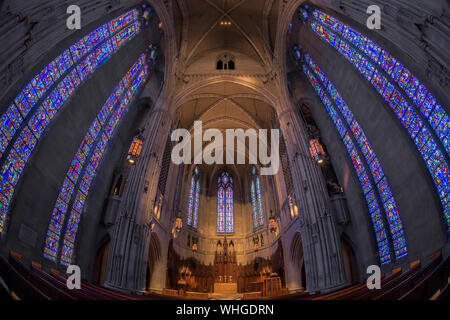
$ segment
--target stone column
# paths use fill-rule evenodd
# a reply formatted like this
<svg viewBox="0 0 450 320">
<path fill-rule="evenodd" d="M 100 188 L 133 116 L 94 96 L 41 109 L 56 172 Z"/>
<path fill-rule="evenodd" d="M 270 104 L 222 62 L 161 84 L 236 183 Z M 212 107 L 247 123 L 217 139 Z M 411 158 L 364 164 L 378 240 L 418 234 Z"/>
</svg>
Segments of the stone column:
<svg viewBox="0 0 450 320">
<path fill-rule="evenodd" d="M 114 225 L 111 238 L 111 246 L 108 260 L 107 275 L 105 286 L 126 291 L 139 291 L 145 289 L 145 280 L 148 255 L 149 241 L 151 230 L 151 223 L 153 216 L 153 203 L 157 188 L 157 184 L 160 172 L 160 163 L 171 123 L 170 116 L 164 109 L 156 108 L 150 115 L 145 129 L 142 153 L 134 166 L 130 170 L 125 186 L 115 225 Z"/>
<path fill-rule="evenodd" d="M 285 139 L 289 158 L 290 168 L 292 173 L 295 193 L 299 210 L 300 231 L 302 239 L 306 276 L 306 289 L 311 293 L 319 291 L 324 292 L 336 289 L 346 284 L 345 275 L 340 245 L 336 233 L 334 220 L 331 211 L 330 201 L 325 184 L 324 178 L 318 166 L 311 157 L 309 153 L 309 142 L 307 138 L 305 125 L 297 112 L 292 107 L 279 114 L 279 119 L 283 135 Z M 297 276 L 291 273 L 291 277 Z"/>
</svg>

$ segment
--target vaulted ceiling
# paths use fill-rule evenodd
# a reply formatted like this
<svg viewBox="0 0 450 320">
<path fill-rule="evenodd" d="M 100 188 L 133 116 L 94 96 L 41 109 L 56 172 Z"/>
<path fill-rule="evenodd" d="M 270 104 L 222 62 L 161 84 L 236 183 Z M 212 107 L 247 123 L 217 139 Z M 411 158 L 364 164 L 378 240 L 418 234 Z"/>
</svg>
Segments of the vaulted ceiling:
<svg viewBox="0 0 450 320">
<path fill-rule="evenodd" d="M 270 43 L 269 21 L 275 0 L 173 0 L 175 5 L 174 17 L 180 44 L 177 69 L 179 80 L 177 95 L 186 97 L 177 105 L 176 120 L 177 126 L 191 130 L 195 120 L 202 120 L 204 128 L 234 129 L 239 128 L 274 128 L 275 111 L 252 87 L 237 83 L 236 78 L 256 86 L 263 86 L 272 68 L 272 51 Z M 235 58 L 236 70 L 216 70 L 217 58 L 227 53 Z M 204 82 L 201 86 L 196 87 L 195 83 Z"/>
<path fill-rule="evenodd" d="M 194 62 L 203 57 L 225 51 L 248 57 L 264 69 L 270 68 L 271 58 L 269 36 L 268 17 L 274 0 L 187 0 L 179 1 L 183 20 L 180 59 L 186 69 Z"/>
</svg>

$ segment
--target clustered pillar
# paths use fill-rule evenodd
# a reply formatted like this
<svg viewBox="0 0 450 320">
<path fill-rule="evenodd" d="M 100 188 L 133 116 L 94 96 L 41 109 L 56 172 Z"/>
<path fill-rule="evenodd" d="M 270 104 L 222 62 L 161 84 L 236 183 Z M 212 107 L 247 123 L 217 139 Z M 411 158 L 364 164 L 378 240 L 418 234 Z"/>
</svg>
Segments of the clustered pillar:
<svg viewBox="0 0 450 320">
<path fill-rule="evenodd" d="M 116 221 L 112 233 L 111 247 L 109 256 L 105 286 L 127 291 L 141 291 L 145 289 L 146 273 L 150 235 L 152 231 L 153 209 L 153 202 L 157 189 L 157 183 L 160 171 L 159 166 L 171 123 L 169 114 L 164 109 L 155 109 L 150 116 L 144 134 L 144 143 L 141 156 L 130 170 L 124 189 L 121 204 L 118 211 Z"/>
<path fill-rule="evenodd" d="M 292 107 L 279 114 L 280 125 L 285 139 L 293 178 L 295 194 L 299 211 L 300 230 L 303 248 L 306 274 L 306 289 L 311 293 L 319 291 L 324 292 L 336 289 L 346 284 L 344 269 L 341 250 L 337 236 L 330 202 L 325 184 L 324 178 L 318 166 L 309 154 L 307 136 L 304 124 L 296 111 Z"/>
</svg>

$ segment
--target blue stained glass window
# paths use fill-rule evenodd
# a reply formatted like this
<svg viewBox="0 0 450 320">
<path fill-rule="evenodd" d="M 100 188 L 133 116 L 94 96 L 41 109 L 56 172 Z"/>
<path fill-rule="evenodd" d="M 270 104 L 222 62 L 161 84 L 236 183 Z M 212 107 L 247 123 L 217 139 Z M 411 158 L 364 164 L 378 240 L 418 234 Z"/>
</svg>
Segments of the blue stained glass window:
<svg viewBox="0 0 450 320">
<path fill-rule="evenodd" d="M 422 113 L 427 117 L 428 117 L 434 106 L 436 102 L 436 100 L 426 88 L 421 84 L 420 84 L 417 89 L 417 90 L 412 98 L 412 99 L 419 107 Z"/>
<path fill-rule="evenodd" d="M 194 217 L 192 226 L 195 228 L 197 228 L 198 224 L 198 215 L 200 196 L 200 182 L 201 181 L 197 180 L 195 192 L 196 196 L 195 195 L 194 208 L 194 212 L 193 217 Z"/>
<path fill-rule="evenodd" d="M 434 128 L 436 133 L 440 138 L 448 154 L 450 154 L 450 117 L 447 115 L 439 104 L 436 104 L 435 108 L 430 116 L 430 125 Z"/>
<path fill-rule="evenodd" d="M 48 65 L 32 80 L 32 84 L 39 99 L 60 76 L 57 66 L 55 62 L 52 62 Z"/>
<path fill-rule="evenodd" d="M 234 223 L 233 218 L 234 213 L 233 202 L 234 202 L 233 195 L 233 185 L 232 178 L 229 173 L 225 171 L 221 173 L 218 179 L 217 210 L 217 232 L 221 233 L 223 232 L 230 233 L 234 231 Z"/>
<path fill-rule="evenodd" d="M 363 75 L 365 76 L 368 81 L 370 81 L 375 68 L 374 67 L 368 60 L 361 56 L 357 59 L 359 60 L 358 67 L 358 68 Z"/>
<path fill-rule="evenodd" d="M 26 116 L 32 107 L 34 106 L 38 99 L 34 90 L 31 84 L 32 83 L 28 84 L 16 98 L 15 103 L 23 117 L 27 117 Z"/>
<path fill-rule="evenodd" d="M 92 49 L 93 48 L 103 41 L 109 37 L 109 33 L 107 25 L 106 24 L 101 26 L 97 29 L 89 34 L 88 35 L 86 40 L 86 44 Z"/>
<path fill-rule="evenodd" d="M 371 83 L 385 99 L 402 122 L 417 146 L 427 165 L 439 193 L 444 211 L 444 215 L 448 221 L 445 198 L 446 194 L 442 190 L 442 182 L 446 180 L 442 172 L 448 172 L 448 167 L 433 136 L 425 138 L 423 134 L 418 137 L 419 132 L 424 125 L 418 113 L 414 112 L 415 107 L 426 119 L 432 127 L 446 152 L 450 155 L 450 149 L 448 125 L 450 118 L 441 107 L 443 114 L 434 114 L 434 109 L 438 107 L 436 99 L 426 87 L 405 67 L 386 51 L 377 46 L 374 42 L 350 27 L 344 26 L 343 31 L 331 28 L 336 34 L 318 26 L 315 20 L 311 24 L 311 29 L 336 49 L 336 42 L 340 41 L 339 52 L 352 62 L 351 51 L 357 51 L 346 45 L 339 39 L 339 35 L 348 40 L 380 66 L 392 79 L 411 99 L 416 106 L 411 107 L 402 95 L 379 71 L 375 70 Z M 326 20 L 329 16 L 317 10 L 313 16 L 325 26 L 329 26 Z M 371 46 L 362 47 L 362 39 Z M 436 163 L 442 171 L 435 172 Z M 359 67 L 360 72 L 367 76 L 365 72 Z M 442 125 L 437 125 L 440 117 Z"/>
<path fill-rule="evenodd" d="M 101 122 L 97 119 L 100 117 L 105 120 L 109 118 L 113 118 L 115 113 L 121 114 L 128 109 L 121 103 L 120 94 L 118 99 L 109 97 L 94 120 L 84 138 L 72 162 L 54 208 L 46 238 L 44 248 L 44 257 L 53 261 L 56 261 L 60 239 L 61 229 L 64 223 L 66 212 L 70 209 L 68 205 L 74 194 L 75 196 L 67 223 L 65 236 L 62 244 L 60 260 L 62 264 L 67 264 L 71 262 L 73 254 L 73 250 L 82 210 L 92 182 L 95 176 L 96 170 L 100 163 L 110 137 L 112 136 L 115 125 L 111 130 L 108 136 L 105 134 L 106 128 L 101 129 L 105 122 Z M 122 108 L 114 108 L 114 104 L 110 102 L 116 100 Z M 130 103 L 131 98 L 124 94 L 121 98 Z M 116 95 L 119 87 L 121 93 L 123 88 L 119 85 L 111 95 Z M 145 59 L 139 59 L 136 63 L 141 65 L 145 64 Z M 102 115 L 106 110 L 110 112 L 106 115 Z M 84 166 L 84 174 L 80 177 L 82 171 Z M 111 104 L 106 108 L 106 104 Z M 143 79 L 140 84 L 144 83 Z M 90 154 L 92 149 L 95 150 Z M 70 186 L 70 188 L 64 186 Z"/>
<path fill-rule="evenodd" d="M 107 24 L 104 24 L 78 41 L 59 55 L 38 73 L 24 88 L 14 101 L 21 115 L 25 118 L 30 112 L 34 114 L 26 127 L 30 127 L 38 139 L 57 112 L 83 80 L 110 57 L 114 52 L 111 41 L 107 40 L 109 33 Z M 0 156 L 7 158 L 3 153 L 11 142 L 15 132 L 7 130 L 11 121 L 13 121 L 17 131 L 22 121 L 22 117 L 8 118 L 12 113 L 8 110 L 2 117 L 2 123 L 6 125 L 0 133 Z M 128 16 L 127 22 L 134 23 L 133 27 L 118 39 L 122 45 L 133 37 L 139 32 L 138 11 L 134 9 L 121 16 Z M 73 66 L 98 45 L 101 45 L 95 51 L 78 66 Z M 116 31 L 122 30 L 125 25 L 123 20 L 116 24 Z M 48 94 L 40 106 L 35 108 L 38 99 L 44 97 Z M 50 88 L 57 83 L 56 88 L 50 93 Z M 61 77 L 72 68 L 66 77 Z M 28 159 L 28 153 L 22 159 Z M 0 224 L 4 225 L 3 220 L 0 220 Z M 80 72 L 81 79 L 76 73 Z M 10 207 L 8 203 L 4 208 Z M 100 44 L 106 40 L 106 44 Z"/>
<path fill-rule="evenodd" d="M 264 216 L 262 200 L 261 194 L 262 194 L 261 190 L 260 179 L 256 172 L 256 169 L 253 165 L 251 173 L 250 194 L 253 213 L 253 221 L 254 229 L 264 225 Z"/>
<path fill-rule="evenodd" d="M 61 75 L 65 73 L 71 66 L 72 68 L 73 62 L 72 57 L 70 53 L 70 49 L 67 49 L 61 53 L 55 60 L 55 63 Z"/>
<path fill-rule="evenodd" d="M 391 75 L 393 69 L 396 62 L 395 58 L 392 57 L 389 53 L 384 50 L 382 50 L 381 56 L 379 60 L 378 60 L 381 67 L 384 70 L 390 75 Z"/>
<path fill-rule="evenodd" d="M 133 10 L 125 13 L 109 22 L 108 25 L 109 30 L 112 34 L 113 33 L 124 27 L 126 25 L 136 20 L 138 13 L 139 12 L 135 9 Z"/>
<path fill-rule="evenodd" d="M 110 40 L 106 42 L 98 48 L 89 56 L 89 60 L 93 68 L 96 68 L 102 65 L 111 55 L 113 51 L 113 49 Z"/>
<path fill-rule="evenodd" d="M 234 203 L 233 198 L 233 190 L 231 186 L 228 186 L 226 190 L 226 217 L 225 215 L 226 223 L 226 232 L 228 233 L 232 233 L 234 228 L 234 223 L 233 219 L 234 219 L 233 213 L 234 209 L 233 207 Z"/>
<path fill-rule="evenodd" d="M 365 49 L 366 42 L 364 37 L 363 37 L 357 32 L 355 30 L 348 26 L 344 25 L 342 35 L 355 46 L 360 49 L 363 50 Z"/>
<path fill-rule="evenodd" d="M 257 210 L 256 195 L 255 187 L 255 183 L 252 179 L 251 184 L 251 200 L 252 208 L 253 224 L 254 228 L 257 228 L 259 226 L 257 216 L 258 208 Z"/>
<path fill-rule="evenodd" d="M 74 62 L 78 62 L 82 56 L 83 57 L 88 52 L 88 48 L 86 44 L 86 41 L 88 37 L 87 35 L 79 40 L 74 44 L 70 47 L 70 51 L 72 55 Z"/>
<path fill-rule="evenodd" d="M 29 128 L 25 128 L 21 133 L 19 137 L 19 138 L 14 145 L 14 149 L 18 152 L 22 154 L 24 160 L 26 161 L 26 160 L 31 153 L 37 141 L 36 139 Z"/>
<path fill-rule="evenodd" d="M 1 177 L 6 181 L 14 188 L 17 183 L 19 178 L 19 174 L 15 169 L 15 163 L 12 161 L 10 156 L 8 156 L 3 167 L 2 166 Z"/>
<path fill-rule="evenodd" d="M 263 226 L 264 224 L 264 217 L 262 201 L 261 190 L 260 179 L 258 175 L 256 178 L 256 191 L 258 207 L 258 221 L 260 226 Z"/>
<path fill-rule="evenodd" d="M 334 47 L 338 47 L 339 45 L 339 40 L 334 34 L 326 32 L 326 31 L 320 24 L 313 22 L 311 24 L 311 28 L 322 36 L 326 38 L 328 42 L 334 46 Z"/>
<path fill-rule="evenodd" d="M 0 202 L 3 203 L 9 203 L 12 196 L 14 190 L 12 185 L 9 182 L 6 177 L 2 176 L 1 179 Z"/>
<path fill-rule="evenodd" d="M 371 40 L 366 38 L 366 45 L 364 51 L 365 53 L 375 61 L 378 61 L 378 59 L 381 53 L 382 49 L 372 41 Z"/>
<path fill-rule="evenodd" d="M 19 113 L 14 104 L 13 104 L 8 107 L 7 111 L 3 115 L 0 120 L 0 134 L 1 138 L 0 143 L 0 156 L 2 155 L 12 138 L 16 131 L 19 127 L 22 120 L 22 118 Z"/>
<path fill-rule="evenodd" d="M 82 164 L 75 158 L 72 162 L 69 170 L 67 176 L 69 178 L 74 182 L 76 182 L 78 178 L 82 168 Z"/>
<path fill-rule="evenodd" d="M 414 138 L 416 134 L 420 131 L 421 127 L 423 124 L 418 116 L 413 110 L 409 109 L 408 111 L 404 113 L 402 119 L 407 128 L 410 135 Z"/>
<path fill-rule="evenodd" d="M 78 73 L 83 82 L 84 81 L 85 81 L 87 77 L 91 74 L 93 70 L 91 65 L 90 58 L 91 57 L 87 57 L 82 62 L 81 61 L 77 67 Z"/>
<path fill-rule="evenodd" d="M 349 45 L 343 41 L 342 42 L 341 40 L 339 49 L 340 51 L 352 64 L 357 65 L 358 65 L 359 61 L 357 60 L 358 58 L 356 55 L 355 51 Z"/>
<path fill-rule="evenodd" d="M 397 81 L 398 85 L 410 96 L 414 95 L 414 94 L 418 87 L 419 83 L 419 81 L 402 65 L 398 62 L 397 63 L 392 74 L 393 79 Z"/>
<path fill-rule="evenodd" d="M 331 83 L 327 80 L 323 85 L 327 88 L 329 93 L 335 102 L 342 114 L 345 114 L 345 119 L 353 119 L 348 122 L 352 133 L 359 145 L 368 164 L 375 183 L 383 179 L 382 186 L 378 185 L 378 189 L 383 200 L 382 204 L 385 209 L 389 224 L 390 231 L 393 237 L 401 238 L 403 239 L 394 243 L 397 260 L 407 254 L 407 247 L 395 247 L 395 245 L 401 244 L 405 244 L 403 233 L 402 225 L 393 196 L 378 160 L 375 155 L 362 129 L 341 97 Z M 335 114 L 332 118 L 338 130 L 343 138 L 343 141 L 352 160 L 356 172 L 364 192 L 367 195 L 366 200 L 373 219 L 373 223 L 377 233 L 380 233 L 377 229 L 382 223 L 380 216 L 381 214 L 377 200 L 372 192 L 373 188 L 362 162 L 349 135 L 339 117 Z M 385 263 L 390 260 L 389 256 L 383 256 L 383 252 L 388 252 L 386 248 L 388 242 L 385 236 L 383 237 L 377 236 L 381 261 Z M 325 97 L 323 91 L 319 90 L 319 85 L 308 68 L 303 67 L 304 71 L 322 99 Z M 309 65 L 314 66 L 313 70 L 317 73 L 320 69 L 310 57 L 306 60 Z M 321 70 L 319 79 L 327 77 Z M 331 115 L 332 106 L 328 105 L 327 109 Z M 375 216 L 371 213 L 377 212 Z"/>
<path fill-rule="evenodd" d="M 379 93 L 383 95 L 383 93 L 388 81 L 386 77 L 385 77 L 376 69 L 375 68 L 371 81 L 372 84 L 376 89 Z"/>
<path fill-rule="evenodd" d="M 45 109 L 41 108 L 33 115 L 29 122 L 30 127 L 37 139 L 39 139 L 41 135 L 50 121 L 51 120 L 50 118 L 44 110 Z"/>
<path fill-rule="evenodd" d="M 200 172 L 198 166 L 195 166 L 193 170 L 191 181 L 189 196 L 188 205 L 187 224 L 192 227 L 197 228 L 198 224 L 198 215 L 200 196 Z"/>
<path fill-rule="evenodd" d="M 60 110 L 64 102 L 64 99 L 62 94 L 58 87 L 50 94 L 50 96 L 42 103 L 41 107 L 43 107 L 48 115 L 52 117 Z"/>
<path fill-rule="evenodd" d="M 95 138 L 100 131 L 101 130 L 101 126 L 100 123 L 97 118 L 95 118 L 88 131 L 89 135 Z"/>
<path fill-rule="evenodd" d="M 64 78 L 63 82 L 66 89 L 67 90 L 66 95 L 69 96 L 72 94 L 75 89 L 76 88 L 80 85 L 81 81 L 77 73 L 76 69 L 74 69 Z"/>
<path fill-rule="evenodd" d="M 125 28 L 114 36 L 112 38 L 112 44 L 116 51 L 117 50 L 126 42 L 132 38 L 137 33 L 139 29 L 139 25 L 137 24 L 135 25 L 131 25 Z"/>
</svg>

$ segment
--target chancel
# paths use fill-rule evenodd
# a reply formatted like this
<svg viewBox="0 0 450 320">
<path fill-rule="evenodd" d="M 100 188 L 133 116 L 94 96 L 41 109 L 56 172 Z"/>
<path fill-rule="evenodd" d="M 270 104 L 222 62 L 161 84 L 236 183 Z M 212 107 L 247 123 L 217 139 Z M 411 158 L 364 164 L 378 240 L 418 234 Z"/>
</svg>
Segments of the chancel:
<svg viewBox="0 0 450 320">
<path fill-rule="evenodd" d="M 74 0 L 70 4 L 80 10 L 68 11 L 66 1 L 8 0 L 0 1 L 0 83 L 0 297 L 7 299 L 81 300 L 244 299 L 335 300 L 445 300 L 449 298 L 450 250 L 450 92 L 449 88 L 450 10 L 447 0 L 381 0 L 377 1 L 291 0 Z M 216 311 L 208 307 L 187 304 L 180 304 L 177 314 L 209 316 Z M 77 278 L 67 270 L 79 270 L 80 289 L 69 290 L 66 277 Z M 246 314 L 261 306 L 243 304 L 239 312 Z M 70 28 L 70 21 L 80 21 L 80 28 Z"/>
</svg>

